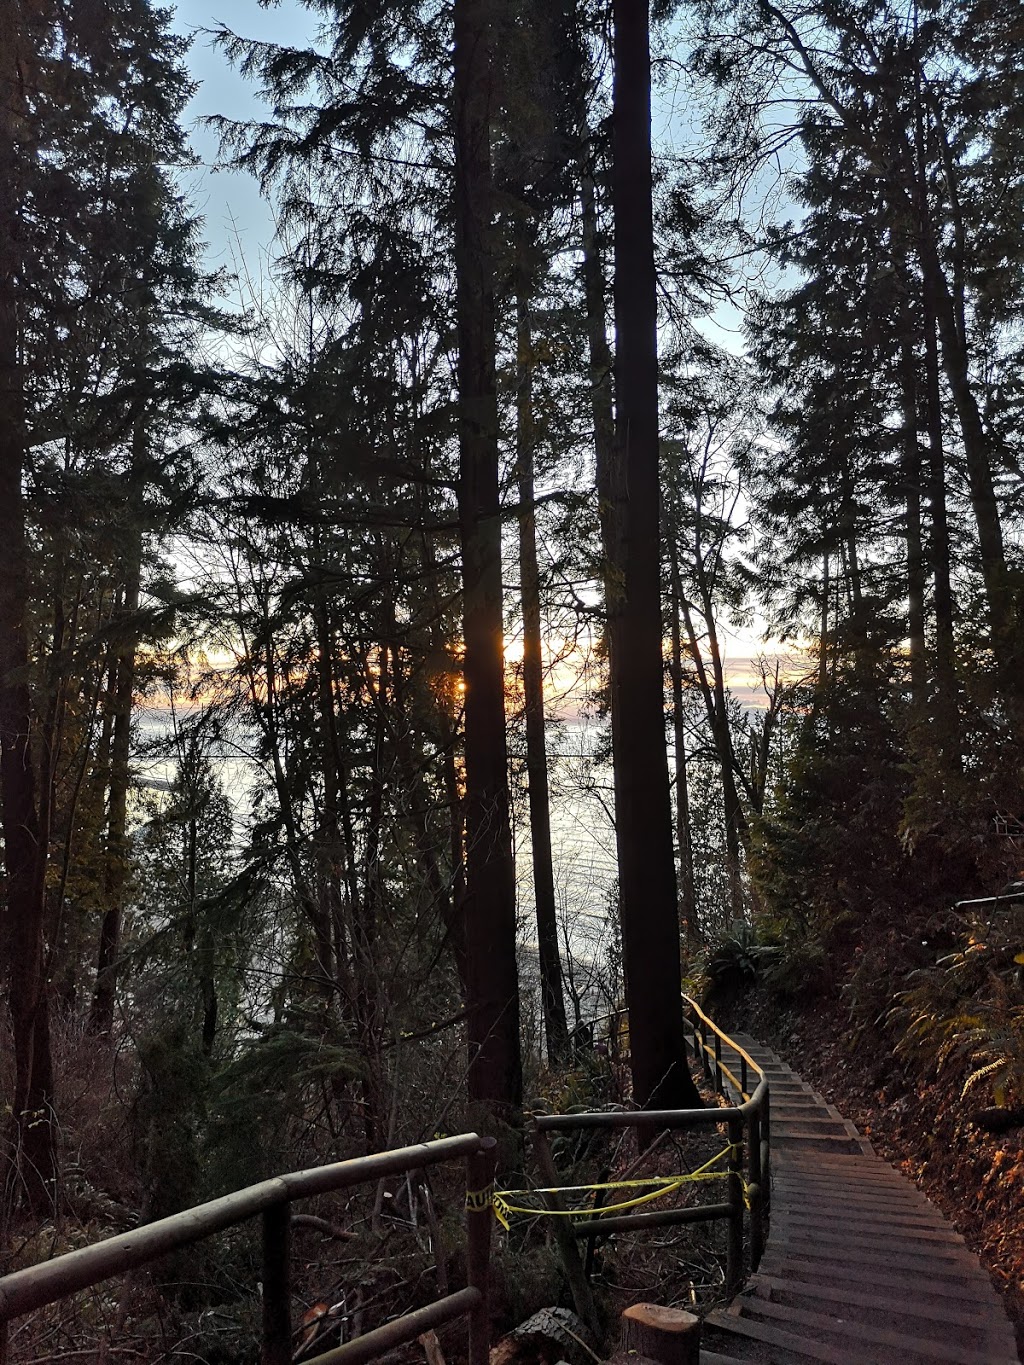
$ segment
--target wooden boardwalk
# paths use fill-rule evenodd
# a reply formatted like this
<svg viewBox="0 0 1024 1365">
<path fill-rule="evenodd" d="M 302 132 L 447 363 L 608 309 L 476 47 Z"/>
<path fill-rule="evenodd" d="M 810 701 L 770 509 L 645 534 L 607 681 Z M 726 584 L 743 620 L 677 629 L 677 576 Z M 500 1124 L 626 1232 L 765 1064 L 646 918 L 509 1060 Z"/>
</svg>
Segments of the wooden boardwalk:
<svg viewBox="0 0 1024 1365">
<path fill-rule="evenodd" d="M 770 1235 L 758 1272 L 728 1308 L 709 1315 L 704 1327 L 701 1365 L 748 1361 L 785 1365 L 812 1361 L 843 1365 L 1017 1365 L 1018 1357 L 1010 1324 L 987 1274 L 942 1214 L 910 1183 L 876 1154 L 867 1140 L 770 1050 L 740 1034 L 735 1039 L 770 1076 L 773 1171 Z M 732 1049 L 723 1049 L 723 1062 L 734 1068 Z"/>
</svg>

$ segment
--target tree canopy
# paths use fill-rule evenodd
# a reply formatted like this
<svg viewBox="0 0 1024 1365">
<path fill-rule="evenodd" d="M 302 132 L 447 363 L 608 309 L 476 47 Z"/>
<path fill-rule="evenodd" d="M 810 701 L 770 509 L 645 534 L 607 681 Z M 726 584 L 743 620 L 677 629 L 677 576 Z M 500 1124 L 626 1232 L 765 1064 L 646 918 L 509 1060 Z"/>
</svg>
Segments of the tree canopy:
<svg viewBox="0 0 1024 1365">
<path fill-rule="evenodd" d="M 965 1056 L 998 1107 L 1024 1107 L 1020 988 L 1002 919 L 988 936 L 951 906 L 995 893 L 1024 873 L 1024 87 L 1021 20 L 1012 0 L 708 1 L 638 5 L 622 0 L 295 0 L 317 31 L 309 44 L 259 41 L 223 26 L 197 36 L 261 93 L 261 118 L 218 117 L 221 165 L 255 177 L 277 227 L 265 258 L 214 271 L 189 176 L 189 43 L 151 0 L 0 0 L 0 998 L 2 1257 L 25 1227 L 106 1201 L 140 1219 L 169 1212 L 255 1177 L 473 1127 L 498 1134 L 509 1170 L 523 1165 L 524 1112 L 539 1104 L 698 1106 L 683 1043 L 681 998 L 759 978 L 784 1001 L 831 994 L 894 1055 Z M 985 983 L 948 965 L 974 942 L 995 954 Z"/>
</svg>

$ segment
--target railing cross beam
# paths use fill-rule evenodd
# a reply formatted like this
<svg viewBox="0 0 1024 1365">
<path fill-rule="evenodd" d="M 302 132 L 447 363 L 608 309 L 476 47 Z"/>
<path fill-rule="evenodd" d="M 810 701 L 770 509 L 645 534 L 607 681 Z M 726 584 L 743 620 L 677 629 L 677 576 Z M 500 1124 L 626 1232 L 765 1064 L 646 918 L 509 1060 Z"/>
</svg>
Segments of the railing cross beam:
<svg viewBox="0 0 1024 1365">
<path fill-rule="evenodd" d="M 0 1278 L 0 1365 L 7 1365 L 11 1320 L 256 1217 L 262 1221 L 262 1326 L 261 1365 L 290 1365 L 292 1357 L 290 1231 L 292 1201 L 327 1193 L 462 1157 L 467 1159 L 467 1191 L 479 1195 L 493 1185 L 496 1141 L 469 1133 L 279 1176 L 109 1239 Z M 468 1286 L 319 1358 L 320 1365 L 339 1359 L 354 1365 L 438 1325 L 469 1314 L 470 1365 L 487 1365 L 489 1354 L 488 1288 L 492 1213 L 490 1201 L 467 1199 Z"/>
</svg>

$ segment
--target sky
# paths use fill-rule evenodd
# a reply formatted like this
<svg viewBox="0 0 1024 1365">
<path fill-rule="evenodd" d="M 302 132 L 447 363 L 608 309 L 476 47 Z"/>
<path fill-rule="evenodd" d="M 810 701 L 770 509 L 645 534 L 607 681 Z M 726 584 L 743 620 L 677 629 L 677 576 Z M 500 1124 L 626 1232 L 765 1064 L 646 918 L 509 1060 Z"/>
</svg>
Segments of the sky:
<svg viewBox="0 0 1024 1365">
<path fill-rule="evenodd" d="M 253 82 L 243 79 L 204 32 L 222 24 L 243 36 L 302 46 L 314 37 L 319 20 L 297 0 L 280 0 L 265 8 L 254 0 L 182 0 L 175 6 L 172 29 L 195 39 L 186 61 L 199 89 L 184 114 L 184 122 L 201 163 L 192 177 L 196 208 L 203 218 L 210 266 L 234 266 L 241 246 L 253 275 L 257 259 L 264 259 L 275 231 L 272 208 L 261 196 L 255 180 L 247 174 L 214 169 L 219 145 L 216 133 L 203 126 L 202 119 L 217 114 L 240 119 L 265 117 L 268 111 Z M 699 136 L 699 121 L 681 98 L 664 91 L 657 112 L 655 132 L 659 143 L 678 152 Z M 733 305 L 724 302 L 711 318 L 699 320 L 698 327 L 721 345 L 738 353 L 742 348 L 742 315 Z"/>
<path fill-rule="evenodd" d="M 265 118 L 269 111 L 253 82 L 242 78 L 204 31 L 223 25 L 244 36 L 300 46 L 313 40 L 318 21 L 298 0 L 284 0 L 265 8 L 253 0 L 179 0 L 171 26 L 178 33 L 194 37 L 187 64 L 199 87 L 182 118 L 200 163 L 185 181 L 196 211 L 202 216 L 208 266 L 246 275 L 255 282 L 269 273 L 267 266 L 275 228 L 272 207 L 261 195 L 255 179 L 246 173 L 217 169 L 218 134 L 203 125 L 203 119 L 216 114 L 238 119 Z M 777 653 L 781 646 L 761 643 L 762 621 L 745 630 L 722 629 L 736 674 L 749 673 L 749 660 L 761 652 Z M 727 305 L 701 328 L 729 350 L 741 349 L 740 318 L 735 308 Z M 737 676 L 735 684 L 753 700 L 759 689 L 748 684 L 745 688 Z M 688 119 L 677 113 L 683 138 Z"/>
<path fill-rule="evenodd" d="M 235 268 L 241 248 L 251 275 L 258 275 L 257 262 L 264 261 L 275 230 L 271 206 L 261 196 L 255 179 L 248 174 L 214 169 L 219 145 L 216 132 L 203 126 L 202 119 L 217 114 L 240 119 L 267 117 L 268 106 L 259 99 L 256 86 L 232 68 L 223 52 L 211 47 L 211 38 L 201 31 L 223 25 L 244 36 L 297 45 L 311 37 L 317 20 L 303 6 L 291 0 L 265 9 L 252 0 L 183 0 L 176 5 L 171 27 L 176 32 L 194 39 L 186 62 L 199 88 L 182 117 L 200 163 L 187 182 L 196 210 L 204 221 L 208 266 Z"/>
</svg>

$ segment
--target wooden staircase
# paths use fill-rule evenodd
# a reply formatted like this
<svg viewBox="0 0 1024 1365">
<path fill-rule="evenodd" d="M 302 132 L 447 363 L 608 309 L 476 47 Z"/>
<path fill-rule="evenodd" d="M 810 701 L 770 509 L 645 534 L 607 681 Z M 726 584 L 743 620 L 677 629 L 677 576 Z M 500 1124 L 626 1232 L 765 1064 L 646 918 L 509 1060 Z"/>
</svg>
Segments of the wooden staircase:
<svg viewBox="0 0 1024 1365">
<path fill-rule="evenodd" d="M 915 1187 L 878 1156 L 865 1138 L 769 1049 L 740 1034 L 734 1039 L 770 1077 L 772 1174 L 770 1234 L 758 1270 L 735 1301 L 705 1319 L 701 1365 L 731 1365 L 744 1360 L 767 1365 L 799 1365 L 810 1361 L 841 1365 L 1017 1365 L 1018 1357 L 1010 1324 L 986 1273 L 945 1218 Z M 726 1047 L 722 1059 L 731 1069 L 739 1059 Z"/>
</svg>

